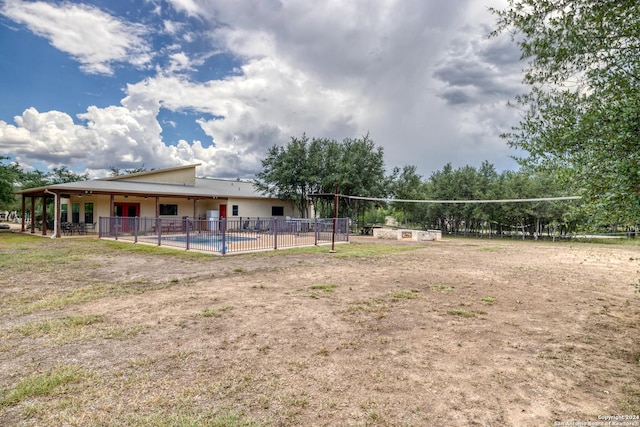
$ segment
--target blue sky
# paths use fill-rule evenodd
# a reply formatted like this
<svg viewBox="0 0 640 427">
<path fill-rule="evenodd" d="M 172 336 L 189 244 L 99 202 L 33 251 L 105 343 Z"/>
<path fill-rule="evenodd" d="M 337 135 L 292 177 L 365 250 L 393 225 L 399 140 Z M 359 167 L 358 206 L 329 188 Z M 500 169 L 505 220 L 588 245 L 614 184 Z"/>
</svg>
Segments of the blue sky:
<svg viewBox="0 0 640 427">
<path fill-rule="evenodd" d="M 330 137 L 339 140 L 368 135 L 384 149 L 387 168 L 414 164 L 425 178 L 451 161 L 454 167 L 490 161 L 499 171 L 517 167 L 510 156 L 516 155 L 498 135 L 517 123 L 518 115 L 505 104 L 522 90 L 518 48 L 507 38 L 486 38 L 494 22 L 486 7 L 503 7 L 504 0 L 452 0 L 447 2 L 416 0 L 329 0 L 322 2 L 291 0 L 250 0 L 230 2 L 221 0 L 67 1 L 0 0 L 0 154 L 19 162 L 23 167 L 43 170 L 63 166 L 96 178 L 107 174 L 110 168 L 158 168 L 200 163 L 199 175 L 222 177 L 249 177 L 259 170 L 268 147 L 286 144 L 292 136 Z"/>
</svg>

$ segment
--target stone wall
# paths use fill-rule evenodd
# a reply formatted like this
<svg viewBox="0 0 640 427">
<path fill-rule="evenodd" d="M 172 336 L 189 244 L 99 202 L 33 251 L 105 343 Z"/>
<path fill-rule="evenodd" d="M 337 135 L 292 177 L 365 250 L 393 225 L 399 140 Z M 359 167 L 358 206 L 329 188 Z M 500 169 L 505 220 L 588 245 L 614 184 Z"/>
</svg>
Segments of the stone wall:
<svg viewBox="0 0 640 427">
<path fill-rule="evenodd" d="M 380 239 L 399 240 L 405 239 L 419 241 L 437 241 L 442 239 L 442 235 L 440 230 L 429 230 L 423 231 L 419 230 L 397 229 L 391 229 L 379 228 L 373 230 L 373 236 Z"/>
</svg>

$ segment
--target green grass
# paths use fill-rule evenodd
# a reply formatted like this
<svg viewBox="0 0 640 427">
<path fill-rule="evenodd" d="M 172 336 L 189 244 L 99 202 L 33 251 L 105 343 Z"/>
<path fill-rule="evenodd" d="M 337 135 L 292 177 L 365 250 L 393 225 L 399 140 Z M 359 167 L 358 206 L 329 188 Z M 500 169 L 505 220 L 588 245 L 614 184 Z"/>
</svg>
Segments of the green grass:
<svg viewBox="0 0 640 427">
<path fill-rule="evenodd" d="M 135 336 L 146 328 L 144 326 L 138 325 L 127 327 L 105 323 L 103 316 L 90 315 L 86 316 L 69 316 L 59 319 L 51 319 L 28 323 L 8 330 L 4 336 L 9 339 L 14 338 L 22 338 L 37 339 L 43 337 L 47 337 L 52 340 L 57 344 L 65 343 L 77 339 L 90 339 L 99 337 L 105 339 L 125 339 Z"/>
<path fill-rule="evenodd" d="M 400 290 L 394 291 L 391 295 L 392 298 L 397 300 L 402 299 L 415 299 L 419 296 L 417 295 L 418 291 L 419 290 L 415 290 L 411 289 L 413 290 Z"/>
<path fill-rule="evenodd" d="M 470 318 L 468 317 L 475 317 L 475 314 L 464 310 L 451 309 L 453 310 L 448 310 L 447 313 L 448 315 L 452 315 L 457 316 Z"/>
<path fill-rule="evenodd" d="M 71 305 L 92 301 L 107 297 L 126 295 L 132 295 L 141 294 L 149 291 L 165 289 L 176 282 L 172 280 L 169 284 L 150 284 L 145 281 L 134 281 L 116 285 L 109 285 L 103 284 L 86 286 L 60 294 L 49 294 L 23 307 L 20 313 L 27 314 L 39 310 L 61 309 Z"/>
<path fill-rule="evenodd" d="M 384 311 L 387 307 L 383 299 L 377 298 L 369 298 L 369 299 L 361 301 L 356 302 L 348 305 L 348 312 L 357 312 L 374 313 Z"/>
<path fill-rule="evenodd" d="M 68 316 L 61 319 L 54 319 L 28 323 L 24 325 L 16 327 L 12 330 L 12 334 L 17 334 L 24 337 L 32 338 L 36 338 L 47 335 L 61 337 L 73 337 L 79 334 L 79 330 L 87 326 L 103 322 L 103 316 L 89 315 L 87 316 Z"/>
<path fill-rule="evenodd" d="M 222 316 L 223 312 L 229 311 L 233 309 L 233 307 L 231 306 L 225 306 L 216 310 L 214 309 L 206 309 L 202 312 L 202 316 L 205 317 L 213 317 L 217 318 Z"/>
<path fill-rule="evenodd" d="M 481 299 L 481 300 L 483 303 L 491 305 L 492 304 L 497 301 L 497 297 L 491 296 L 487 296 L 482 298 Z"/>
<path fill-rule="evenodd" d="M 20 381 L 8 391 L 2 391 L 0 401 L 0 406 L 13 406 L 27 399 L 35 397 L 49 396 L 55 394 L 58 390 L 69 384 L 81 380 L 84 375 L 79 368 L 72 366 L 57 368 L 45 373 L 35 374 Z"/>
</svg>

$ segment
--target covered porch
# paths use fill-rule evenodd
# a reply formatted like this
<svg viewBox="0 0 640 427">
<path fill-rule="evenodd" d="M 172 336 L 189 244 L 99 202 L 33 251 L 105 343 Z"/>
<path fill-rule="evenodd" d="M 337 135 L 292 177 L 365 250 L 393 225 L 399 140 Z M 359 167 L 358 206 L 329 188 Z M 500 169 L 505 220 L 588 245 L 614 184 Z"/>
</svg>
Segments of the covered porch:
<svg viewBox="0 0 640 427">
<path fill-rule="evenodd" d="M 146 193 L 102 191 L 64 188 L 46 188 L 22 191 L 22 213 L 20 227 L 21 232 L 57 237 L 98 236 L 98 217 L 130 217 L 151 216 L 158 218 L 165 216 L 175 216 L 190 217 L 196 219 L 205 217 L 205 209 L 218 208 L 221 216 L 226 216 L 226 198 L 201 195 L 167 194 L 150 194 Z"/>
</svg>

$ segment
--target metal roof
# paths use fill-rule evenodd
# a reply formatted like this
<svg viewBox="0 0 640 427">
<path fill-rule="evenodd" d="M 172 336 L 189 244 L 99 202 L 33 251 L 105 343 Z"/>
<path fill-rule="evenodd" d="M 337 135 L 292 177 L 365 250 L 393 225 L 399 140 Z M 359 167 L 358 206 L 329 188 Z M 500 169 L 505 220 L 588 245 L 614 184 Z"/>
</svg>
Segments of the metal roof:
<svg viewBox="0 0 640 427">
<path fill-rule="evenodd" d="M 201 178 L 196 178 L 196 186 L 161 183 L 142 182 L 131 180 L 92 180 L 50 185 L 41 187 L 27 189 L 16 192 L 25 196 L 43 196 L 46 192 L 63 193 L 106 194 L 121 194 L 170 197 L 196 197 L 200 198 L 217 197 L 240 198 L 273 198 L 264 195 L 254 189 L 252 182 L 245 181 Z"/>
</svg>

